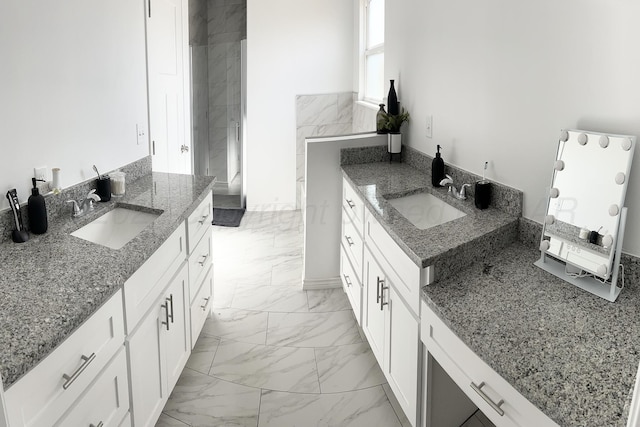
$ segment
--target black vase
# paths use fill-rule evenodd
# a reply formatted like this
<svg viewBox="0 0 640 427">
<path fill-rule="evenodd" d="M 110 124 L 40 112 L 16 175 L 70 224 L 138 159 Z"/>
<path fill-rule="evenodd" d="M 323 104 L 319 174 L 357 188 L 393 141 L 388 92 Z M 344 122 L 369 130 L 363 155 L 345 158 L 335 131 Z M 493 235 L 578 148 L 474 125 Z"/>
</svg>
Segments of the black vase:
<svg viewBox="0 0 640 427">
<path fill-rule="evenodd" d="M 376 130 L 378 134 L 384 134 L 388 133 L 388 131 L 385 127 L 385 126 L 387 119 L 387 113 L 384 108 L 384 104 L 379 104 L 380 108 L 376 116 Z"/>
<path fill-rule="evenodd" d="M 390 87 L 387 99 L 388 111 L 388 115 L 399 115 L 399 106 L 397 96 L 394 85 L 394 80 L 390 80 Z"/>
</svg>

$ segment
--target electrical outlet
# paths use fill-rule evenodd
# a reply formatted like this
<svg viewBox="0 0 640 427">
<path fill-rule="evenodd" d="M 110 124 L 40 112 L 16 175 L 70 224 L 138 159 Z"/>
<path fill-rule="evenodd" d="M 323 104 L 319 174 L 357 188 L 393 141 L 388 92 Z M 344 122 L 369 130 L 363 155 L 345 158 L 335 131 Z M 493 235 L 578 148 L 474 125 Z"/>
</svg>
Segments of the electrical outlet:
<svg viewBox="0 0 640 427">
<path fill-rule="evenodd" d="M 137 140 L 137 145 L 145 144 L 146 142 L 146 128 L 144 124 L 136 124 Z"/>
<path fill-rule="evenodd" d="M 432 115 L 427 115 L 426 122 L 426 135 L 428 138 L 432 138 L 432 133 L 433 119 Z"/>
<path fill-rule="evenodd" d="M 48 170 L 47 166 L 40 166 L 42 167 L 38 167 L 34 168 L 34 177 L 38 180 L 48 181 Z"/>
</svg>

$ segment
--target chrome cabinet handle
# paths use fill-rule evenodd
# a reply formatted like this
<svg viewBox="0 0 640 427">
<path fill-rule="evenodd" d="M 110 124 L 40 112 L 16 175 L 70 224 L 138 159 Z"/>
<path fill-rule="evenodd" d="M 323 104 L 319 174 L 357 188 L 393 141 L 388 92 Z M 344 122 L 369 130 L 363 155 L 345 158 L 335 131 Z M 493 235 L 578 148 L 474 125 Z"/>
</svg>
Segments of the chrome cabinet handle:
<svg viewBox="0 0 640 427">
<path fill-rule="evenodd" d="M 383 280 L 381 285 L 380 298 L 380 310 L 383 311 L 383 307 L 386 305 L 388 305 L 388 302 L 384 302 L 384 291 L 388 289 L 389 289 L 389 287 L 385 287 L 384 284 L 384 280 Z"/>
<path fill-rule="evenodd" d="M 343 274 L 343 276 L 345 280 L 345 282 L 347 286 L 348 287 L 352 286 L 352 282 L 350 280 L 349 276 L 345 274 Z"/>
<path fill-rule="evenodd" d="M 165 321 L 162 321 L 161 324 L 166 326 L 166 330 L 169 331 L 170 329 L 169 323 L 170 318 L 169 309 L 169 304 L 168 300 L 170 300 L 167 298 L 165 303 L 160 306 L 165 309 Z"/>
<path fill-rule="evenodd" d="M 350 245 L 348 246 L 353 246 L 354 244 L 354 243 L 351 237 L 346 235 L 345 234 L 345 238 L 347 242 Z"/>
<path fill-rule="evenodd" d="M 201 255 L 201 261 L 198 261 L 198 263 L 200 266 L 204 266 L 205 263 L 209 256 L 209 254 L 205 254 L 207 255 Z"/>
<path fill-rule="evenodd" d="M 345 200 L 347 203 L 349 207 L 353 209 L 356 206 L 354 202 L 353 204 L 353 201 L 349 199 L 345 199 Z"/>
<path fill-rule="evenodd" d="M 89 427 L 103 427 L 104 425 L 105 424 L 101 421 L 96 425 L 95 426 L 92 422 Z"/>
<path fill-rule="evenodd" d="M 206 297 L 205 299 L 204 297 L 204 303 L 205 304 L 201 305 L 202 310 L 205 311 L 207 306 L 210 299 L 210 297 Z"/>
<path fill-rule="evenodd" d="M 208 214 L 202 216 L 200 220 L 198 220 L 198 222 L 200 225 L 204 224 L 206 220 L 209 217 L 209 213 L 206 213 Z"/>
<path fill-rule="evenodd" d="M 82 363 L 71 375 L 63 374 L 63 378 L 65 382 L 62 387 L 65 391 L 72 384 L 87 367 L 95 358 L 96 356 L 95 352 L 88 356 L 82 355 L 81 357 Z"/>
<path fill-rule="evenodd" d="M 380 293 L 380 288 L 381 284 L 384 284 L 384 280 L 379 277 L 377 277 L 377 303 L 380 303 L 381 296 Z"/>
<path fill-rule="evenodd" d="M 481 382 L 480 385 L 477 385 L 473 382 L 471 382 L 471 388 L 485 400 L 500 416 L 504 416 L 504 411 L 501 407 L 504 403 L 504 399 L 501 399 L 497 404 L 487 395 L 481 390 L 485 383 L 486 382 Z"/>
<path fill-rule="evenodd" d="M 169 298 L 166 298 L 166 300 L 170 305 L 171 313 L 168 317 L 171 321 L 171 323 L 174 323 L 174 315 L 173 300 L 173 296 L 171 293 Z"/>
</svg>

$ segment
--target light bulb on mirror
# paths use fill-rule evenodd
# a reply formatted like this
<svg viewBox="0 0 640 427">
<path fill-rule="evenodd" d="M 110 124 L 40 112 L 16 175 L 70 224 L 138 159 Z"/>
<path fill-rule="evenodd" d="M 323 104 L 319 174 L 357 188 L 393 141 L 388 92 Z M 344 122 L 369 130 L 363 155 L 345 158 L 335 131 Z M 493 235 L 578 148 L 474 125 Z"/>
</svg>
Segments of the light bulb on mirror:
<svg viewBox="0 0 640 427">
<path fill-rule="evenodd" d="M 578 137 L 578 143 L 583 146 L 587 144 L 588 140 L 588 138 L 587 134 L 581 133 Z"/>
<path fill-rule="evenodd" d="M 599 141 L 599 145 L 603 148 L 607 148 L 609 144 L 609 139 L 607 135 L 601 135 Z"/>
<path fill-rule="evenodd" d="M 617 216 L 619 213 L 619 207 L 616 205 L 614 204 L 609 207 L 609 215 L 613 217 L 613 216 Z"/>
<path fill-rule="evenodd" d="M 621 142 L 621 146 L 624 151 L 629 151 L 632 145 L 632 143 L 630 139 L 628 138 L 623 138 Z"/>
<path fill-rule="evenodd" d="M 556 188 L 551 188 L 549 193 L 551 198 L 555 198 L 559 197 L 559 190 Z"/>
<path fill-rule="evenodd" d="M 560 141 L 564 142 L 568 141 L 569 137 L 569 135 L 568 131 L 564 130 L 562 130 L 560 134 Z"/>
<path fill-rule="evenodd" d="M 602 264 L 597 268 L 597 274 L 602 277 L 605 277 L 607 274 L 608 269 L 606 265 Z"/>
<path fill-rule="evenodd" d="M 613 242 L 613 236 L 609 234 L 606 234 L 602 239 L 602 241 L 603 247 L 607 248 L 612 246 Z"/>
<path fill-rule="evenodd" d="M 547 240 L 543 240 L 540 245 L 540 250 L 544 252 L 548 250 L 550 247 L 550 242 Z"/>
<path fill-rule="evenodd" d="M 620 172 L 617 174 L 616 175 L 615 180 L 616 184 L 620 185 L 624 184 L 626 178 L 624 173 Z"/>
<path fill-rule="evenodd" d="M 562 171 L 565 167 L 565 162 L 562 160 L 557 160 L 555 163 L 554 167 L 556 171 Z"/>
<path fill-rule="evenodd" d="M 547 215 L 545 218 L 545 224 L 550 225 L 554 224 L 555 220 L 555 217 L 552 215 Z"/>
</svg>

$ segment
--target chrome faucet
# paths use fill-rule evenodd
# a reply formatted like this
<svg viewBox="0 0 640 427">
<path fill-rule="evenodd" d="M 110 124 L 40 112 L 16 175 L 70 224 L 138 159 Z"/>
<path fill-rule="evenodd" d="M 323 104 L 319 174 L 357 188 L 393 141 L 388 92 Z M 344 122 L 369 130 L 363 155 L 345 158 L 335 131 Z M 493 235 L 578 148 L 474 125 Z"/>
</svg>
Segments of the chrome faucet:
<svg viewBox="0 0 640 427">
<path fill-rule="evenodd" d="M 467 197 L 466 192 L 466 188 L 470 187 L 470 184 L 463 184 L 459 192 L 458 191 L 455 186 L 452 178 L 450 175 L 446 174 L 444 179 L 441 180 L 440 183 L 441 186 L 448 186 L 448 192 L 458 199 L 462 200 L 466 200 Z"/>
<path fill-rule="evenodd" d="M 94 210 L 93 201 L 97 202 L 102 199 L 95 193 L 95 189 L 91 190 L 80 204 L 80 205 L 74 200 L 67 200 L 66 203 L 72 203 L 72 216 L 77 217 L 81 216 L 89 212 Z"/>
</svg>

